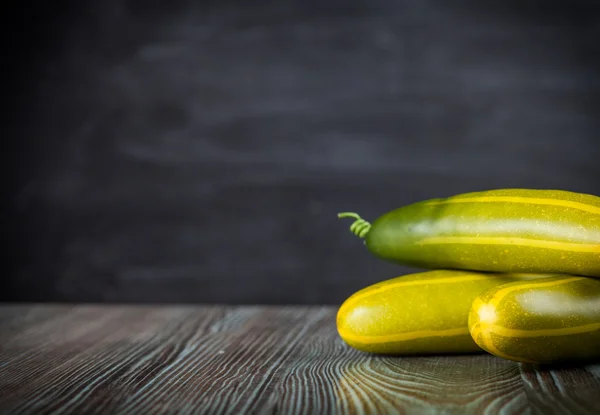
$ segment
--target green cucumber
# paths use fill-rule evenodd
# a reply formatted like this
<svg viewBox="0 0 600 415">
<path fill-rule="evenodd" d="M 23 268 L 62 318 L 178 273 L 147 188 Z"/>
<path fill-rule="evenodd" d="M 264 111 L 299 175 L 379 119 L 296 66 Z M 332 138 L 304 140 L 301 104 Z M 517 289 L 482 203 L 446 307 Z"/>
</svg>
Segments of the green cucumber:
<svg viewBox="0 0 600 415">
<path fill-rule="evenodd" d="M 362 238 L 371 253 L 384 260 L 425 269 L 456 269 L 508 273 L 537 273 L 570 274 L 600 277 L 600 197 L 560 190 L 502 189 L 461 194 L 441 199 L 432 199 L 404 206 L 384 214 L 371 224 L 354 213 L 340 213 L 338 217 L 352 217 L 356 219 L 350 231 Z"/>
</svg>

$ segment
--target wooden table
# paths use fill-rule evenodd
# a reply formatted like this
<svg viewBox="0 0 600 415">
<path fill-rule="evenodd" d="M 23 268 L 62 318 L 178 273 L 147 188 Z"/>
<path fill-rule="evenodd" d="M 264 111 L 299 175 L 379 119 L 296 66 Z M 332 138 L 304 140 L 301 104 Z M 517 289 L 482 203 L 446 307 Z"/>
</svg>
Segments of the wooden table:
<svg viewBox="0 0 600 415">
<path fill-rule="evenodd" d="M 0 414 L 266 414 L 347 414 L 362 413 L 385 414 L 510 414 L 514 413 L 567 414 L 600 414 L 600 365 L 543 369 L 518 364 L 483 354 L 462 356 L 394 357 L 371 356 L 348 348 L 338 337 L 335 326 L 335 308 L 301 307 L 108 306 L 13 305 L 0 307 Z"/>
</svg>

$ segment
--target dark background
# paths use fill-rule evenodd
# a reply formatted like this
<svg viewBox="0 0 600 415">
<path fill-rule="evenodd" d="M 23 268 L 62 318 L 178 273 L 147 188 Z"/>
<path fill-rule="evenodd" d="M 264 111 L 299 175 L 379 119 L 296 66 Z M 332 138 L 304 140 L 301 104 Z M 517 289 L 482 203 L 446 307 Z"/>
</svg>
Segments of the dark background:
<svg viewBox="0 0 600 415">
<path fill-rule="evenodd" d="M 3 301 L 85 301 L 255 303 L 337 303 L 366 285 L 414 270 L 379 262 L 348 232 L 349 220 L 337 220 L 336 212 L 351 209 L 370 219 L 395 207 L 423 199 L 493 188 L 514 187 L 557 188 L 600 195 L 600 7 L 593 1 L 455 1 L 409 0 L 152 1 L 111 0 L 91 2 L 22 2 L 3 12 L 3 129 L 5 181 L 4 224 L 6 272 L 0 291 Z"/>
</svg>

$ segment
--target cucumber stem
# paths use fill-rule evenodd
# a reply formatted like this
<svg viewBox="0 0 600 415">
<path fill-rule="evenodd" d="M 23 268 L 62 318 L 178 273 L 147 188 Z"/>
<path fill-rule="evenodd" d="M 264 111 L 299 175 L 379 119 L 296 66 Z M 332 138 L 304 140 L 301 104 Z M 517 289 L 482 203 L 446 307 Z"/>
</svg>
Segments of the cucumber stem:
<svg viewBox="0 0 600 415">
<path fill-rule="evenodd" d="M 351 212 L 342 212 L 338 214 L 338 218 L 343 218 L 350 217 L 356 219 L 350 227 L 350 231 L 357 236 L 361 238 L 365 237 L 371 228 L 371 224 L 365 220 L 360 217 L 357 213 Z"/>
</svg>

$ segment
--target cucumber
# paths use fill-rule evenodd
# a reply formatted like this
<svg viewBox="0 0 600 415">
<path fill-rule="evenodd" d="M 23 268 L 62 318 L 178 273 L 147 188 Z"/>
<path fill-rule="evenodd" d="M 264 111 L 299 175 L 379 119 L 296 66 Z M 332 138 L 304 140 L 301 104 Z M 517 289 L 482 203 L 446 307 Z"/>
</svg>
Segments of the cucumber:
<svg viewBox="0 0 600 415">
<path fill-rule="evenodd" d="M 346 344 L 363 352 L 386 354 L 440 354 L 484 352 L 471 338 L 468 328 L 468 316 L 473 301 L 480 293 L 498 285 L 516 281 L 526 281 L 549 277 L 549 275 L 507 274 L 497 274 L 450 270 L 435 270 L 401 276 L 369 286 L 353 294 L 343 302 L 338 311 L 336 323 L 339 335 Z"/>
<path fill-rule="evenodd" d="M 509 360 L 533 364 L 562 363 L 571 361 L 600 360 L 600 281 L 594 278 L 573 276 L 556 276 L 541 280 L 509 283 L 497 286 L 482 293 L 474 300 L 468 319 L 469 332 L 474 340 L 481 348 L 494 355 Z"/>
<path fill-rule="evenodd" d="M 404 206 L 384 214 L 371 224 L 354 213 L 339 213 L 338 217 L 352 217 L 357 220 L 351 225 L 351 231 L 362 238 L 371 253 L 384 260 L 425 269 L 455 269 L 507 273 L 538 273 L 569 274 L 600 277 L 600 197 L 559 190 L 502 189 L 461 194 L 442 199 L 432 199 Z"/>
</svg>

